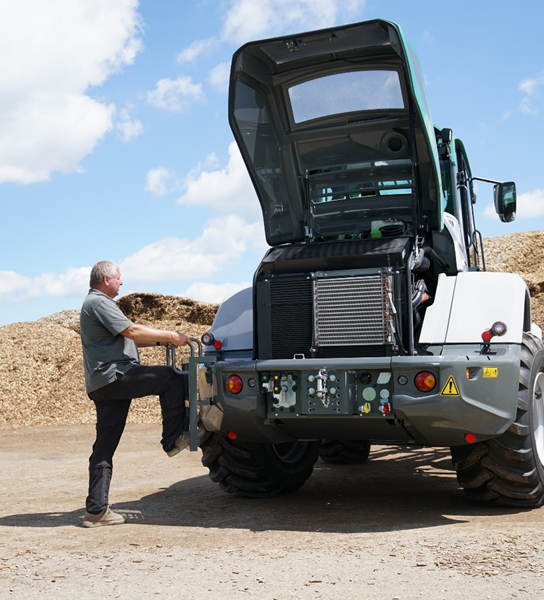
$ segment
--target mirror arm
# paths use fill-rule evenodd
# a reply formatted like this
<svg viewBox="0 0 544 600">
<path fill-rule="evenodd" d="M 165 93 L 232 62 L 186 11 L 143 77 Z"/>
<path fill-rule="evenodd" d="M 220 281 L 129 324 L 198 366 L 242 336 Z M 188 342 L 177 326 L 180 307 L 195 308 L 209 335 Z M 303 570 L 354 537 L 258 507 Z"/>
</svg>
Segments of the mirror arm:
<svg viewBox="0 0 544 600">
<path fill-rule="evenodd" d="M 476 177 L 472 177 L 471 180 L 472 181 L 476 180 L 490 183 L 497 184 L 501 184 L 505 182 L 484 178 Z"/>
</svg>

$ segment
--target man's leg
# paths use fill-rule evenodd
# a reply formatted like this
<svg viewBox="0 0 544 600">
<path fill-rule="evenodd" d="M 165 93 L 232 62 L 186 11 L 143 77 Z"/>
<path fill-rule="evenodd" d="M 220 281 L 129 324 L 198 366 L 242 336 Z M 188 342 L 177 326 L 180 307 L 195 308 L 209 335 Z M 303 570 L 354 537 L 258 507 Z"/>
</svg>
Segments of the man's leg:
<svg viewBox="0 0 544 600">
<path fill-rule="evenodd" d="M 97 415 L 96 438 L 89 461 L 89 494 L 86 500 L 86 509 L 88 513 L 96 515 L 107 509 L 109 501 L 109 489 L 112 475 L 113 463 L 113 456 L 121 438 L 130 406 L 131 400 L 97 400 L 93 399 L 96 406 Z"/>
<path fill-rule="evenodd" d="M 151 395 L 158 395 L 160 400 L 163 426 L 161 445 L 167 453 L 173 447 L 175 442 L 183 430 L 186 412 L 185 404 L 186 392 L 186 377 L 175 372 L 171 367 L 156 365 L 152 366 L 142 365 L 135 365 L 124 375 L 119 375 L 117 381 L 103 388 L 111 394 L 117 394 L 117 397 L 123 397 L 138 398 Z"/>
</svg>

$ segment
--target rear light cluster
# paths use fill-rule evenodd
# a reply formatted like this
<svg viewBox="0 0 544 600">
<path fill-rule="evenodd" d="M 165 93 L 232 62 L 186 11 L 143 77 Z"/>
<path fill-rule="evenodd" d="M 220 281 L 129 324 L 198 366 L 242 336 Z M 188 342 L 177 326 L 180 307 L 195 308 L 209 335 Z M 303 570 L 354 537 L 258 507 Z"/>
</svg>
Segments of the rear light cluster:
<svg viewBox="0 0 544 600">
<path fill-rule="evenodd" d="M 506 324 L 500 321 L 497 321 L 492 325 L 490 329 L 485 330 L 481 335 L 482 340 L 485 344 L 489 344 L 492 338 L 496 336 L 498 337 L 502 336 L 507 332 L 507 328 Z"/>
<path fill-rule="evenodd" d="M 220 340 L 216 340 L 212 333 L 211 332 L 207 332 L 201 336 L 201 340 L 204 345 L 207 346 L 213 346 L 216 350 L 220 350 L 222 347 L 222 343 Z"/>
<path fill-rule="evenodd" d="M 238 394 L 242 391 L 243 387 L 243 381 L 241 377 L 237 375 L 233 374 L 227 377 L 225 384 L 226 389 L 229 393 L 234 394 Z"/>
<path fill-rule="evenodd" d="M 421 371 L 415 376 L 414 383 L 417 389 L 422 392 L 430 392 L 435 388 L 436 384 L 436 379 L 435 375 L 430 372 L 426 371 Z"/>
</svg>

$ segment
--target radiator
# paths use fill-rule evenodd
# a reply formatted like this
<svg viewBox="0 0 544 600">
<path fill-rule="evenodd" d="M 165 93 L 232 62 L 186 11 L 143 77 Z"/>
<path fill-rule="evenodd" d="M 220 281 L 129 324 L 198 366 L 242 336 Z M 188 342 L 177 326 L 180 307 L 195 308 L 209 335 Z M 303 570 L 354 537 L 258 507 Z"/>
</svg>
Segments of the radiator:
<svg viewBox="0 0 544 600">
<path fill-rule="evenodd" d="M 366 276 L 344 277 L 315 280 L 313 297 L 314 307 L 314 334 L 316 347 L 378 345 L 388 344 L 392 342 L 393 328 L 392 289 L 391 278 L 384 274 Z"/>
</svg>

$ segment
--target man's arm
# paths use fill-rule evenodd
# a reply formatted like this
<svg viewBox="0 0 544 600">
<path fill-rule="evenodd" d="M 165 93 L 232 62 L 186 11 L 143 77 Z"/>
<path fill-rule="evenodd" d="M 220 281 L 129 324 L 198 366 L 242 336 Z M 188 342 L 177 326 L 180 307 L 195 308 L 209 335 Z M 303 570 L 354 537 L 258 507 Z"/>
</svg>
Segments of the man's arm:
<svg viewBox="0 0 544 600">
<path fill-rule="evenodd" d="M 175 346 L 185 345 L 189 343 L 189 338 L 184 333 L 173 331 L 156 329 L 143 325 L 134 323 L 119 333 L 124 336 L 136 342 L 137 345 L 141 347 L 154 345 L 158 342 L 165 344 L 172 344 Z"/>
</svg>

